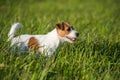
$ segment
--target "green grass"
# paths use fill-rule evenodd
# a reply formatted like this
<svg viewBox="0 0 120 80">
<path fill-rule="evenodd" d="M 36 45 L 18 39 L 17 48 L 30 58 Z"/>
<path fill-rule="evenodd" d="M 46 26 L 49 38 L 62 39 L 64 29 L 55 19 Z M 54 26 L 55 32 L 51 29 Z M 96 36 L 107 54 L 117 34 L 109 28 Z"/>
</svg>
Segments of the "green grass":
<svg viewBox="0 0 120 80">
<path fill-rule="evenodd" d="M 62 0 L 0 0 L 0 80 L 120 80 L 120 1 L 118 0 Z M 44 34 L 50 31 L 55 28 L 55 24 L 62 21 L 69 22 L 74 26 L 76 30 L 78 30 L 81 34 L 80 36 L 75 43 L 71 44 L 67 42 L 61 47 L 58 50 L 57 54 L 53 54 L 50 58 L 42 56 L 42 55 L 38 58 L 37 59 L 34 54 L 35 53 L 29 52 L 23 55 L 16 51 L 12 51 L 10 48 L 10 42 L 6 42 L 8 37 L 7 36 L 11 26 L 14 22 L 21 22 L 24 26 L 25 27 L 19 30 L 18 30 L 17 34 Z"/>
</svg>

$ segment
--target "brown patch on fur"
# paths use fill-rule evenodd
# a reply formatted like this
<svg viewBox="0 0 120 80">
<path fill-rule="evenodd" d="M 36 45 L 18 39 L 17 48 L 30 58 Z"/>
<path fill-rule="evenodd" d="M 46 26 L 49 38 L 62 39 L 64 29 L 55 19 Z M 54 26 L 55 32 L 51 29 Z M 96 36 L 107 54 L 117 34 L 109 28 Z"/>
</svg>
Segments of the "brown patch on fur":
<svg viewBox="0 0 120 80">
<path fill-rule="evenodd" d="M 71 32 L 67 30 L 71 25 L 67 23 L 63 22 L 62 23 L 58 23 L 56 26 L 57 31 L 60 36 L 63 37 Z"/>
<path fill-rule="evenodd" d="M 30 49 L 31 50 L 37 51 L 38 53 L 39 48 L 39 44 L 37 39 L 34 38 L 36 37 L 32 37 L 29 39 L 28 46 Z"/>
</svg>

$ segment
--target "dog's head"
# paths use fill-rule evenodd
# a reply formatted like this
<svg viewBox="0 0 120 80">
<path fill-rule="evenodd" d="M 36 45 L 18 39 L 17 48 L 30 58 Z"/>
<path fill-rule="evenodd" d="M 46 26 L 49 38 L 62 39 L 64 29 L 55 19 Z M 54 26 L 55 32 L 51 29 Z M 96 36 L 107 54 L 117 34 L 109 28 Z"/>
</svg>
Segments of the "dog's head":
<svg viewBox="0 0 120 80">
<path fill-rule="evenodd" d="M 56 28 L 59 36 L 61 37 L 66 41 L 67 41 L 71 43 L 73 43 L 79 35 L 79 33 L 75 30 L 74 30 L 73 26 L 72 26 L 69 24 L 65 22 L 60 23 L 56 24 Z"/>
</svg>

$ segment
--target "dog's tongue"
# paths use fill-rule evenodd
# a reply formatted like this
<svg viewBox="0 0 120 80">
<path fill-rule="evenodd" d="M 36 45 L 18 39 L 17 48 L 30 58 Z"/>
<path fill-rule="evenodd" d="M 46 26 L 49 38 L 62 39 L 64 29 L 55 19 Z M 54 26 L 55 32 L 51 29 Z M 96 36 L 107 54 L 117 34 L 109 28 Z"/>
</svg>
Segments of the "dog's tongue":
<svg viewBox="0 0 120 80">
<path fill-rule="evenodd" d="M 67 37 L 68 39 L 74 42 L 76 39 L 76 38 Z"/>
<path fill-rule="evenodd" d="M 73 38 L 72 37 L 72 41 L 75 41 L 77 39 Z"/>
</svg>

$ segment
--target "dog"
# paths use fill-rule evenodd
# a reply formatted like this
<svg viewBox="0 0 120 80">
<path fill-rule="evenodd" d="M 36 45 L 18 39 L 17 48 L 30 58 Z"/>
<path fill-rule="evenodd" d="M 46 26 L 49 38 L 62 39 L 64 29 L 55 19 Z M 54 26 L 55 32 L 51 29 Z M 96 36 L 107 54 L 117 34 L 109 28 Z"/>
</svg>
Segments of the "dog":
<svg viewBox="0 0 120 80">
<path fill-rule="evenodd" d="M 58 47 L 66 41 L 72 43 L 76 41 L 76 39 L 79 35 L 79 33 L 75 30 L 74 30 L 73 26 L 66 22 L 63 22 L 59 23 L 55 25 L 55 29 L 54 29 L 50 32 L 46 34 L 40 35 L 33 35 L 27 34 L 16 36 L 15 35 L 17 29 L 22 27 L 24 26 L 20 23 L 14 23 L 11 28 L 9 33 L 8 34 L 8 41 L 11 41 L 11 47 L 15 46 L 16 45 L 19 50 L 28 51 L 30 50 L 35 51 L 41 54 L 42 53 L 44 53 L 46 55 L 51 55 L 55 52 Z"/>
</svg>

